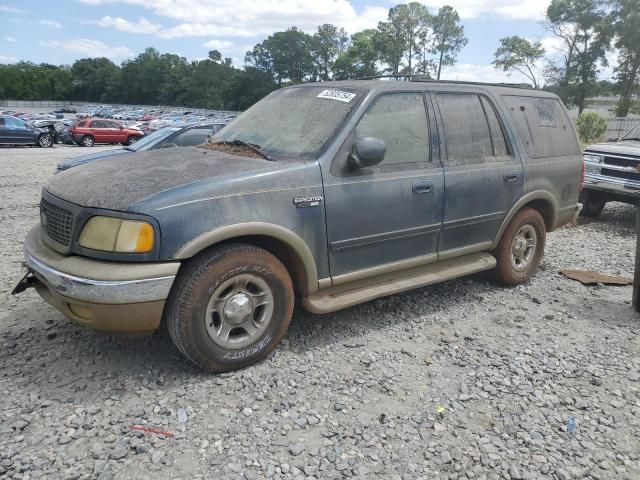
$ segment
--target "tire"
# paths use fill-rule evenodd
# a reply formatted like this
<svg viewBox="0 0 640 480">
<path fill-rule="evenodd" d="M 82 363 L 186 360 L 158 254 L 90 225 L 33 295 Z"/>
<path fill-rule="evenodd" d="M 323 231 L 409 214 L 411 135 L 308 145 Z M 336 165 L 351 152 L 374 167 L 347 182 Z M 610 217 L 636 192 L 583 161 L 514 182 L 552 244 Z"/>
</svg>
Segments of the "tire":
<svg viewBox="0 0 640 480">
<path fill-rule="evenodd" d="M 95 141 L 93 137 L 89 135 L 86 135 L 81 138 L 80 143 L 81 146 L 90 147 L 92 147 L 94 145 Z"/>
<path fill-rule="evenodd" d="M 492 252 L 498 262 L 494 270 L 494 277 L 501 283 L 511 286 L 518 285 L 527 282 L 537 270 L 543 257 L 546 238 L 546 230 L 544 220 L 538 211 L 532 208 L 524 208 L 514 216 L 503 233 L 497 248 Z"/>
<path fill-rule="evenodd" d="M 581 200 L 583 204 L 583 207 L 580 213 L 581 216 L 585 217 L 594 218 L 598 216 L 602 211 L 607 203 L 606 198 L 602 195 L 597 194 L 590 191 L 584 191 Z"/>
<path fill-rule="evenodd" d="M 246 244 L 231 244 L 198 255 L 184 265 L 172 289 L 163 321 L 174 344 L 188 359 L 208 372 L 224 372 L 242 368 L 257 362 L 267 356 L 278 344 L 285 335 L 293 313 L 294 293 L 290 276 L 283 264 L 268 251 Z"/>
<path fill-rule="evenodd" d="M 52 137 L 48 134 L 43 134 L 38 137 L 38 146 L 42 147 L 43 148 L 48 148 L 53 146 L 53 141 Z"/>
<path fill-rule="evenodd" d="M 125 141 L 125 145 L 130 145 L 134 143 L 138 140 L 138 137 L 134 136 L 129 136 L 126 142 Z"/>
</svg>

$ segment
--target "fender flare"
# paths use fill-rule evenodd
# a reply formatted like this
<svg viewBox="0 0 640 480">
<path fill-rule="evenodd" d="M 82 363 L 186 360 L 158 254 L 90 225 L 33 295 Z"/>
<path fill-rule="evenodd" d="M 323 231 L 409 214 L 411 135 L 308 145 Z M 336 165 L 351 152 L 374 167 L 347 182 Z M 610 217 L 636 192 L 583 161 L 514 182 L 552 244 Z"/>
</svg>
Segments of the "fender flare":
<svg viewBox="0 0 640 480">
<path fill-rule="evenodd" d="M 520 198 L 512 207 L 503 221 L 494 239 L 491 249 L 496 249 L 504 231 L 515 215 L 527 204 L 533 201 L 541 200 L 547 203 L 551 206 L 551 215 L 549 219 L 551 227 L 549 230 L 553 229 L 557 222 L 559 207 L 556 199 L 550 192 L 543 190 L 538 190 L 529 193 Z"/>
<path fill-rule="evenodd" d="M 179 249 L 173 257 L 178 260 L 184 260 L 192 257 L 209 247 L 224 241 L 250 236 L 259 236 L 274 239 L 286 245 L 296 256 L 303 267 L 306 280 L 306 291 L 310 293 L 318 291 L 318 277 L 316 264 L 312 252 L 302 238 L 292 231 L 282 226 L 263 222 L 249 222 L 225 226 L 202 234 L 188 242 Z"/>
</svg>

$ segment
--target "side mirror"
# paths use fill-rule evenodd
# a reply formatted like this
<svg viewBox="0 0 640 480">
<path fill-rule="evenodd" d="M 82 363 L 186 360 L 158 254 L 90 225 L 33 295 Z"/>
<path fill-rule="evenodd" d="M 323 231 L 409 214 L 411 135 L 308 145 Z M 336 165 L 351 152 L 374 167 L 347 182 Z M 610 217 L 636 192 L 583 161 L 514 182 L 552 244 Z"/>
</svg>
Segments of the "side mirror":
<svg viewBox="0 0 640 480">
<path fill-rule="evenodd" d="M 355 146 L 353 153 L 349 154 L 348 163 L 355 168 L 364 168 L 373 166 L 379 164 L 384 159 L 386 152 L 386 145 L 383 140 L 375 137 L 358 137 Z"/>
</svg>

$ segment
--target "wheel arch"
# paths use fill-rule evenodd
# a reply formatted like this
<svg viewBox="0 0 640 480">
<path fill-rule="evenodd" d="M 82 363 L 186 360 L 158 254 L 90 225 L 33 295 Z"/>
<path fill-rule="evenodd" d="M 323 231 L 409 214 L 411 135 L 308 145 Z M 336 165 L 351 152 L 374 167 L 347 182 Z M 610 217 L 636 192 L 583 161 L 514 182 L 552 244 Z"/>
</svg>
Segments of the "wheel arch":
<svg viewBox="0 0 640 480">
<path fill-rule="evenodd" d="M 314 257 L 306 243 L 297 234 L 282 226 L 260 222 L 251 222 L 223 227 L 205 233 L 188 242 L 179 249 L 174 257 L 181 260 L 188 259 L 212 247 L 232 242 L 248 243 L 264 249 L 276 256 L 284 265 L 292 278 L 295 290 L 305 295 L 313 293 L 318 290 L 318 275 Z"/>
<path fill-rule="evenodd" d="M 516 214 L 524 208 L 533 208 L 539 212 L 543 218 L 547 232 L 551 231 L 554 229 L 558 219 L 558 206 L 555 197 L 549 192 L 541 190 L 530 193 L 520 198 L 513 206 L 503 221 L 493 242 L 492 249 L 496 248 L 507 226 Z"/>
</svg>

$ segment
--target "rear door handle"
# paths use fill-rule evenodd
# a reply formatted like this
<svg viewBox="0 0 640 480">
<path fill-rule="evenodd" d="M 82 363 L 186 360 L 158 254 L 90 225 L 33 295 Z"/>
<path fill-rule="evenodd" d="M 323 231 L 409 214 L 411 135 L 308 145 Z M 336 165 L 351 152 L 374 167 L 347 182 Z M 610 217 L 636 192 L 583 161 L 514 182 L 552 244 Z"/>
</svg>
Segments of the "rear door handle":
<svg viewBox="0 0 640 480">
<path fill-rule="evenodd" d="M 519 172 L 509 171 L 511 172 L 506 172 L 503 174 L 503 178 L 505 182 L 514 182 L 518 180 L 519 176 Z"/>
<path fill-rule="evenodd" d="M 433 183 L 430 181 L 418 181 L 413 184 L 412 189 L 413 193 L 417 194 L 428 193 L 432 191 L 433 189 Z"/>
</svg>

